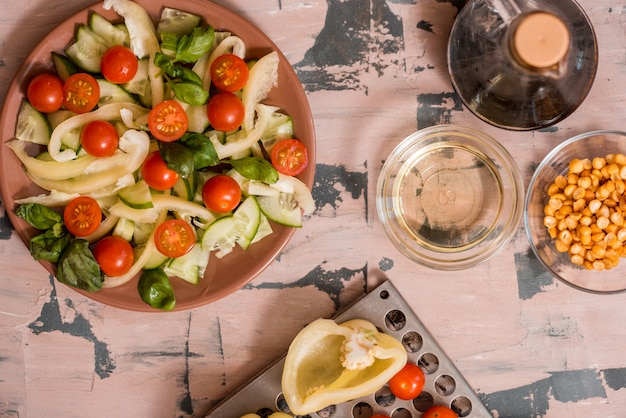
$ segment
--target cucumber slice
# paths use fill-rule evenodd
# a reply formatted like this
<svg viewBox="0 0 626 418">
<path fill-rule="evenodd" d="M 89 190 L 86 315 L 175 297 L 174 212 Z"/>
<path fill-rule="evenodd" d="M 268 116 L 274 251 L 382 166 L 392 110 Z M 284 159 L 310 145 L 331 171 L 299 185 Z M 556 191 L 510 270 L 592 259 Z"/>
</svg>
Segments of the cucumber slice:
<svg viewBox="0 0 626 418">
<path fill-rule="evenodd" d="M 69 77 L 79 71 L 76 66 L 69 58 L 64 55 L 52 51 L 51 54 L 52 60 L 57 74 L 61 79 L 62 81 L 66 81 Z"/>
<path fill-rule="evenodd" d="M 251 242 L 253 244 L 272 234 L 273 230 L 271 225 L 266 216 L 261 212 L 260 222 L 259 227 L 256 234 Z"/>
<path fill-rule="evenodd" d="M 259 206 L 255 197 L 251 196 L 244 200 L 236 210 L 233 215 L 226 216 L 218 219 L 209 225 L 202 238 L 202 249 L 205 251 L 216 251 L 216 257 L 221 258 L 232 251 L 235 245 L 239 245 L 243 250 L 247 249 L 253 240 L 258 230 L 261 223 L 261 212 Z"/>
<path fill-rule="evenodd" d="M 195 180 L 196 176 L 189 177 L 179 177 L 179 178 L 173 187 L 173 194 L 189 201 L 193 201 L 195 196 L 196 190 L 196 182 Z"/>
<path fill-rule="evenodd" d="M 120 102 L 131 103 L 136 104 L 136 101 L 131 94 L 118 85 L 110 82 L 104 79 L 96 79 L 100 87 L 100 98 L 98 104 L 99 108 L 107 104 Z"/>
<path fill-rule="evenodd" d="M 73 152 L 78 152 L 81 146 L 80 141 L 80 136 L 82 128 L 80 127 L 68 131 L 62 136 L 61 140 L 62 148 L 65 149 L 71 149 L 75 151 Z"/>
<path fill-rule="evenodd" d="M 257 196 L 257 200 L 261 210 L 267 217 L 269 219 L 279 224 L 297 228 L 302 227 L 302 209 L 295 201 L 294 195 L 290 193 L 280 192 L 279 194 L 271 196 Z"/>
<path fill-rule="evenodd" d="M 278 195 L 281 191 L 277 189 L 268 184 L 261 181 L 255 180 L 250 180 L 245 183 L 243 190 L 249 195 L 262 196 L 269 196 Z"/>
<path fill-rule="evenodd" d="M 209 120 L 207 114 L 206 105 L 201 105 L 197 106 L 191 105 L 185 106 L 185 111 L 188 117 L 188 131 L 198 133 L 203 133 L 208 129 L 209 125 Z"/>
<path fill-rule="evenodd" d="M 201 23 L 201 17 L 197 15 L 187 12 L 168 7 L 164 7 L 162 11 L 160 19 L 157 25 L 157 34 L 161 35 L 161 33 L 166 32 L 175 34 L 181 36 L 188 34 Z"/>
<path fill-rule="evenodd" d="M 134 231 L 134 222 L 126 218 L 119 218 L 113 230 L 112 235 L 119 236 L 127 241 L 131 241 Z"/>
<path fill-rule="evenodd" d="M 144 180 L 140 180 L 135 184 L 119 190 L 118 195 L 119 199 L 126 205 L 135 209 L 149 209 L 154 207 L 151 192 L 149 186 Z"/>
<path fill-rule="evenodd" d="M 154 229 L 155 225 L 154 223 L 144 223 L 135 221 L 135 225 L 133 237 L 133 243 L 137 246 L 145 245 L 149 238 L 150 238 L 151 234 Z M 155 248 L 156 253 L 157 252 Z"/>
<path fill-rule="evenodd" d="M 49 143 L 51 135 L 51 127 L 47 119 L 42 113 L 38 111 L 27 101 L 23 100 L 18 116 L 15 137 L 20 140 L 27 141 L 43 145 L 47 145 Z"/>
<path fill-rule="evenodd" d="M 242 202 L 233 215 L 234 222 L 236 231 L 238 235 L 236 242 L 243 250 L 247 249 L 256 235 L 261 221 L 261 211 L 257 199 L 253 196 L 249 196 Z"/>
<path fill-rule="evenodd" d="M 103 55 L 107 48 L 105 41 L 85 25 L 81 24 L 77 29 L 75 42 L 68 46 L 65 50 L 65 54 L 79 67 L 88 72 L 95 73 L 99 73 L 101 69 L 100 62 Z"/>
<path fill-rule="evenodd" d="M 150 246 L 151 252 L 145 266 L 144 264 L 144 269 L 153 269 L 158 268 L 162 266 L 171 259 L 161 253 L 153 246 Z M 144 244 L 139 246 L 135 247 L 134 251 L 135 253 L 135 260 L 139 259 L 139 258 L 147 248 Z"/>
<path fill-rule="evenodd" d="M 110 47 L 116 45 L 122 45 L 127 46 L 130 44 L 130 40 L 128 32 L 125 28 L 125 25 L 115 25 L 99 14 L 93 11 L 89 18 L 89 28 L 103 39 L 107 47 Z"/>
<path fill-rule="evenodd" d="M 235 246 L 237 238 L 237 232 L 235 228 L 235 223 L 233 219 L 233 215 L 223 217 L 219 218 L 209 225 L 209 226 L 203 234 L 201 244 L 202 250 L 207 252 L 216 251 L 216 257 L 221 258 L 231 252 Z"/>
<path fill-rule="evenodd" d="M 277 141 L 284 139 L 293 138 L 294 132 L 293 121 L 290 116 L 277 112 L 272 115 L 269 125 L 262 135 L 260 140 L 267 152 L 268 151 L 269 153 Z"/>
<path fill-rule="evenodd" d="M 46 115 L 52 129 L 55 129 L 59 124 L 73 116 L 77 115 L 69 110 L 61 109 L 51 113 L 49 113 Z"/>
<path fill-rule="evenodd" d="M 123 89 L 132 94 L 136 94 L 140 96 L 146 95 L 150 88 L 150 84 L 148 72 L 149 64 L 149 59 L 145 58 L 138 61 L 138 67 L 137 72 L 131 81 L 122 85 Z"/>
<path fill-rule="evenodd" d="M 203 277 L 208 263 L 210 253 L 202 250 L 201 245 L 197 244 L 186 254 L 177 258 L 173 258 L 162 266 L 164 271 L 168 276 L 175 276 L 193 284 L 198 284 L 199 280 Z"/>
</svg>

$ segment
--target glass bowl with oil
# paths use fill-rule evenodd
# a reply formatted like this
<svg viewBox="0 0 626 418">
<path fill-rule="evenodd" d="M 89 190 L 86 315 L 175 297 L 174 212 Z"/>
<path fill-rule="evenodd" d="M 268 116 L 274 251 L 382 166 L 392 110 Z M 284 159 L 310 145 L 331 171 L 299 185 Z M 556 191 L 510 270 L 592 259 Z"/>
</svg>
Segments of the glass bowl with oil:
<svg viewBox="0 0 626 418">
<path fill-rule="evenodd" d="M 378 179 L 376 200 L 378 215 L 387 234 L 394 245 L 402 254 L 421 265 L 440 270 L 459 270 L 473 267 L 490 259 L 505 247 L 516 231 L 522 218 L 524 193 L 521 175 L 514 160 L 507 150 L 492 137 L 474 129 L 452 125 L 439 125 L 420 130 L 410 135 L 398 144 L 385 161 Z"/>
</svg>

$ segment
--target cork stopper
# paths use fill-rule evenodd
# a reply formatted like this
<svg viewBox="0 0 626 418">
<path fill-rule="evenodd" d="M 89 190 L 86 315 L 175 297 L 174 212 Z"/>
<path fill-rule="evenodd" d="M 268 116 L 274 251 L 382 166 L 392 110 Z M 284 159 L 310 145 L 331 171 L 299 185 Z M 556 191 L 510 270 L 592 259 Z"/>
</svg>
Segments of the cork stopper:
<svg viewBox="0 0 626 418">
<path fill-rule="evenodd" d="M 527 15 L 522 18 L 514 32 L 512 41 L 512 45 L 515 56 L 522 64 L 533 68 L 544 69 L 557 66 L 563 59 L 568 52 L 570 41 L 570 34 L 568 29 L 564 22 L 558 17 L 550 13 L 544 12 L 536 12 Z"/>
</svg>

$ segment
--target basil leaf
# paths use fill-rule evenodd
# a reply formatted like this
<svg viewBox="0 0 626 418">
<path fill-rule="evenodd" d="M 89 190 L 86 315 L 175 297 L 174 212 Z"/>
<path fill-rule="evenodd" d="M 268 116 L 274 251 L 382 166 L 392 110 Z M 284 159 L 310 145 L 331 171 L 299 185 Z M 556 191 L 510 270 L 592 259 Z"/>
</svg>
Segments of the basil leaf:
<svg viewBox="0 0 626 418">
<path fill-rule="evenodd" d="M 103 279 L 103 275 L 98 264 L 89 248 L 89 241 L 82 239 L 75 239 L 70 242 L 68 247 L 61 255 L 58 262 L 56 275 L 58 280 L 63 283 L 73 287 L 92 292 L 99 290 L 102 286 Z"/>
<path fill-rule="evenodd" d="M 269 161 L 261 158 L 253 157 L 247 157 L 240 159 L 228 161 L 239 174 L 249 179 L 261 181 L 270 184 L 276 183 L 278 181 L 279 177 L 278 173 Z"/>
<path fill-rule="evenodd" d="M 58 223 L 44 232 L 30 239 L 29 244 L 29 249 L 31 254 L 35 260 L 45 260 L 57 263 L 61 255 L 68 246 L 73 237 L 67 232 L 62 223 Z"/>
<path fill-rule="evenodd" d="M 189 82 L 197 85 L 202 87 L 202 80 L 200 76 L 191 69 L 189 68 L 178 65 L 175 65 L 177 73 L 177 76 L 180 80 Z"/>
<path fill-rule="evenodd" d="M 29 203 L 18 206 L 15 212 L 16 215 L 22 218 L 32 226 L 37 229 L 42 230 L 46 230 L 53 227 L 55 224 L 64 222 L 63 221 L 62 215 L 49 207 L 35 203 Z"/>
<path fill-rule="evenodd" d="M 195 62 L 212 48 L 214 40 L 214 29 L 210 24 L 205 26 L 197 27 L 189 34 L 185 35 L 179 39 L 177 47 L 175 61 L 186 63 L 191 63 Z"/>
<path fill-rule="evenodd" d="M 177 141 L 171 142 L 167 142 L 159 141 L 159 148 L 161 156 L 169 168 L 177 172 L 181 177 L 186 178 L 192 175 L 195 169 L 194 164 L 194 158 L 193 151 L 183 144 Z"/>
<path fill-rule="evenodd" d="M 191 82 L 172 82 L 170 86 L 174 92 L 175 96 L 181 101 L 189 104 L 198 106 L 206 104 L 209 94 L 202 86 Z"/>
<path fill-rule="evenodd" d="M 171 310 L 175 307 L 176 301 L 175 295 L 169 278 L 161 268 L 144 270 L 138 282 L 138 293 L 143 301 L 154 308 L 164 310 Z"/>
<path fill-rule="evenodd" d="M 209 138 L 202 134 L 196 133 L 186 133 L 179 141 L 193 151 L 194 167 L 197 170 L 208 167 L 218 165 L 220 162 L 216 151 L 213 144 Z"/>
</svg>

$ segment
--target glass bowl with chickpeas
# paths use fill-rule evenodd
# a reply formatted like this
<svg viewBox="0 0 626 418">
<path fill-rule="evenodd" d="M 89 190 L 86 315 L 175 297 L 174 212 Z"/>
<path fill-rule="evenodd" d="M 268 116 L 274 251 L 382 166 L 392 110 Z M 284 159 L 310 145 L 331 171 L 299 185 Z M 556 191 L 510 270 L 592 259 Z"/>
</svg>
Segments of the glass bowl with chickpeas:
<svg viewBox="0 0 626 418">
<path fill-rule="evenodd" d="M 614 293 L 626 290 L 626 132 L 602 130 L 585 133 L 566 140 L 550 152 L 538 166 L 531 180 L 526 194 L 524 216 L 525 229 L 533 251 L 543 266 L 551 273 L 562 281 L 576 288 L 597 293 Z"/>
</svg>

